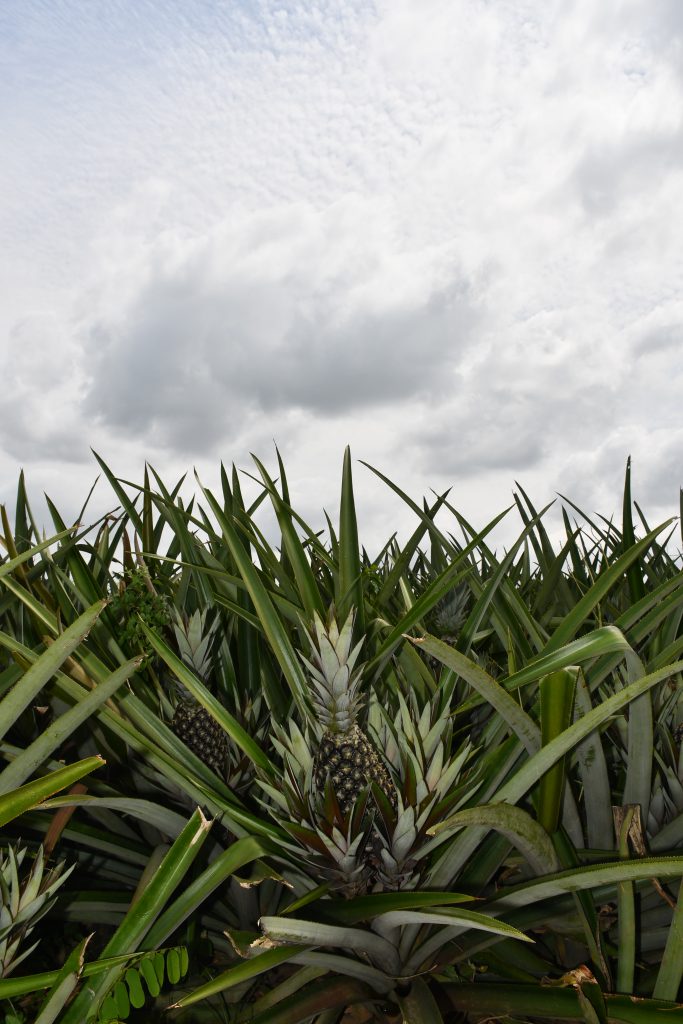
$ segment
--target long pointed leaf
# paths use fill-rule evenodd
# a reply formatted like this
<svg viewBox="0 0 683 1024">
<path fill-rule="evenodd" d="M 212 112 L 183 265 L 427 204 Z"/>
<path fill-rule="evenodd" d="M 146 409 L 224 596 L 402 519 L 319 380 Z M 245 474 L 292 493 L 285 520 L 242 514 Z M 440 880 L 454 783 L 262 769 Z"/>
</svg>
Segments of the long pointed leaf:
<svg viewBox="0 0 683 1024">
<path fill-rule="evenodd" d="M 541 733 L 543 747 L 560 735 L 568 727 L 573 709 L 577 675 L 577 670 L 563 669 L 545 676 L 540 682 Z M 558 826 L 565 787 L 565 758 L 559 760 L 540 778 L 537 813 L 540 825 L 550 834 L 554 833 Z"/>
<path fill-rule="evenodd" d="M 258 858 L 273 852 L 275 848 L 263 841 L 252 837 L 246 837 L 236 841 L 207 867 L 160 916 L 148 933 L 143 944 L 143 948 L 154 949 L 162 945 L 166 940 L 213 891 L 241 868 Z"/>
<path fill-rule="evenodd" d="M 369 931 L 345 927 L 327 925 L 317 922 L 284 917 L 265 916 L 260 919 L 260 927 L 268 937 L 278 942 L 305 944 L 312 947 L 334 947 L 348 949 L 368 954 L 377 966 L 391 975 L 397 975 L 400 969 L 400 964 L 396 950 L 393 945 L 379 935 Z"/>
<path fill-rule="evenodd" d="M 5 793 L 23 783 L 46 759 L 61 743 L 65 740 L 123 684 L 140 665 L 142 658 L 137 658 L 126 663 L 110 675 L 108 679 L 86 694 L 78 704 L 61 715 L 42 732 L 40 736 L 0 773 L 0 793 Z"/>
<path fill-rule="evenodd" d="M 70 786 L 85 776 L 106 763 L 100 756 L 96 755 L 81 760 L 33 781 L 9 793 L 0 796 L 0 826 L 3 826 L 24 812 L 40 804 L 42 800 Z"/>
<path fill-rule="evenodd" d="M 169 1009 L 183 1008 L 197 1003 L 214 996 L 235 986 L 243 984 L 283 964 L 290 962 L 300 950 L 301 946 L 288 945 L 269 949 L 232 967 L 213 978 L 208 982 L 184 996 L 172 1005 Z"/>
<path fill-rule="evenodd" d="M 476 806 L 459 811 L 448 819 L 450 828 L 473 826 L 482 826 L 493 829 L 506 837 L 522 854 L 536 874 L 550 874 L 559 869 L 559 862 L 551 841 L 545 829 L 525 811 L 512 805 L 499 803 Z M 434 834 L 438 829 L 430 829 L 428 834 Z"/>
<path fill-rule="evenodd" d="M 292 512 L 287 501 L 280 497 L 271 478 L 260 461 L 252 455 L 268 491 L 282 533 L 283 547 L 290 561 L 296 580 L 299 593 L 308 618 L 312 622 L 315 612 L 323 619 L 326 613 L 306 552 L 293 525 Z"/>
<path fill-rule="evenodd" d="M 0 739 L 50 679 L 68 656 L 81 644 L 106 605 L 106 601 L 100 600 L 90 607 L 69 626 L 50 646 L 27 671 L 22 679 L 18 681 L 10 692 L 0 703 Z M 0 634 L 0 644 L 4 635 Z"/>
<path fill-rule="evenodd" d="M 570 642 L 585 620 L 616 583 L 620 580 L 631 565 L 651 546 L 654 539 L 674 521 L 670 518 L 648 534 L 617 559 L 610 567 L 600 574 L 589 590 L 564 617 L 551 636 L 542 653 L 547 654 Z"/>
<path fill-rule="evenodd" d="M 203 489 L 248 590 L 272 650 L 278 661 L 301 713 L 306 717 L 307 711 L 307 685 L 305 675 L 287 634 L 268 594 L 253 564 L 246 554 L 236 531 L 213 496 L 207 490 Z"/>
<path fill-rule="evenodd" d="M 340 510 L 339 553 L 339 581 L 338 610 L 342 622 L 346 619 L 352 608 L 356 611 L 355 625 L 358 637 L 365 634 L 365 615 L 357 521 L 353 490 L 351 458 L 350 448 L 347 446 L 344 453 Z"/>
<path fill-rule="evenodd" d="M 83 969 L 85 949 L 92 935 L 82 940 L 69 955 L 57 976 L 41 1007 L 35 1024 L 52 1024 L 58 1017 L 75 988 Z"/>
<path fill-rule="evenodd" d="M 28 549 L 23 551 L 14 558 L 0 564 L 0 579 L 11 574 L 20 566 L 43 550 L 52 546 L 76 531 L 77 525 L 65 529 L 55 535 Z"/>
<path fill-rule="evenodd" d="M 411 642 L 437 659 L 464 679 L 492 706 L 521 740 L 530 753 L 537 751 L 541 745 L 540 730 L 530 717 L 496 680 L 459 651 L 440 640 L 428 634 L 420 639 L 410 638 Z"/>
</svg>

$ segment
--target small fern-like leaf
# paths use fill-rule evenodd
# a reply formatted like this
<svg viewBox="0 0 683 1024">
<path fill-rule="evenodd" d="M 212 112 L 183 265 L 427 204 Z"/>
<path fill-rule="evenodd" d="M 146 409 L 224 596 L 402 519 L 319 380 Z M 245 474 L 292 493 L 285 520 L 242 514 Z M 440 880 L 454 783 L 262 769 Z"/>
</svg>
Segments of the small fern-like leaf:
<svg viewBox="0 0 683 1024">
<path fill-rule="evenodd" d="M 142 960 L 140 964 L 140 971 L 145 981 L 151 996 L 155 998 L 160 994 L 162 981 L 160 982 L 155 969 L 153 958 L 149 957 Z"/>
<path fill-rule="evenodd" d="M 177 948 L 172 948 L 168 950 L 166 958 L 166 968 L 169 981 L 173 984 L 177 984 L 181 976 L 181 966 L 180 957 Z"/>
<path fill-rule="evenodd" d="M 137 1009 L 144 1007 L 147 996 L 144 981 L 151 997 L 156 999 L 160 994 L 166 980 L 172 985 L 177 983 L 189 970 L 189 957 L 186 947 L 181 946 L 146 953 L 133 965 L 126 970 L 124 977 L 104 999 L 100 1009 L 97 1024 L 122 1024 L 127 1020 L 132 1008 Z"/>
<path fill-rule="evenodd" d="M 125 981 L 128 987 L 129 998 L 131 1004 L 134 1008 L 138 1009 L 144 1006 L 146 998 L 141 981 L 141 972 L 133 966 L 126 971 L 125 977 Z"/>
<path fill-rule="evenodd" d="M 98 1024 L 110 1024 L 110 1022 L 116 1021 L 118 1015 L 117 1002 L 113 995 L 110 992 L 106 997 L 101 1005 Z"/>
<path fill-rule="evenodd" d="M 130 1010 L 130 1002 L 127 987 L 123 981 L 119 980 L 116 984 L 114 990 L 114 997 L 117 1009 L 118 1016 L 124 1020 L 129 1016 Z"/>
<path fill-rule="evenodd" d="M 152 960 L 158 981 L 159 985 L 163 986 L 165 978 L 165 958 L 163 952 L 156 952 L 156 953 Z"/>
</svg>

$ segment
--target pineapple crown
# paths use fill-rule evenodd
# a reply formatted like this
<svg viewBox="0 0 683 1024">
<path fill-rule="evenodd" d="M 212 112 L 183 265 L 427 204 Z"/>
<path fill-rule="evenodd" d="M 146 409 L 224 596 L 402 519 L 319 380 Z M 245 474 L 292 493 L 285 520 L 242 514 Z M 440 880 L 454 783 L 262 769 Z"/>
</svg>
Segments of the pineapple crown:
<svg viewBox="0 0 683 1024">
<path fill-rule="evenodd" d="M 215 664 L 215 655 L 219 638 L 218 633 L 219 621 L 217 617 L 210 621 L 210 611 L 197 609 L 191 615 L 174 607 L 172 624 L 181 660 L 208 686 L 210 680 Z M 179 680 L 175 679 L 173 685 L 177 697 L 182 700 L 192 700 L 191 694 Z"/>
<path fill-rule="evenodd" d="M 212 668 L 213 651 L 217 638 L 218 619 L 207 625 L 208 610 L 196 610 L 189 616 L 185 613 L 174 609 L 174 618 L 173 627 L 181 659 L 205 682 Z"/>
<path fill-rule="evenodd" d="M 467 586 L 460 586 L 453 589 L 440 599 L 435 608 L 434 627 L 438 636 L 456 636 L 465 621 L 465 609 L 469 596 L 469 592 Z"/>
<path fill-rule="evenodd" d="M 362 705 L 362 699 L 358 693 L 364 665 L 355 666 L 362 644 L 362 640 L 352 649 L 353 630 L 355 614 L 352 609 L 340 629 L 332 607 L 326 625 L 318 614 L 314 612 L 313 634 L 304 626 L 311 648 L 310 658 L 299 655 L 310 676 L 313 711 L 318 722 L 332 733 L 347 733 L 352 729 Z"/>
</svg>

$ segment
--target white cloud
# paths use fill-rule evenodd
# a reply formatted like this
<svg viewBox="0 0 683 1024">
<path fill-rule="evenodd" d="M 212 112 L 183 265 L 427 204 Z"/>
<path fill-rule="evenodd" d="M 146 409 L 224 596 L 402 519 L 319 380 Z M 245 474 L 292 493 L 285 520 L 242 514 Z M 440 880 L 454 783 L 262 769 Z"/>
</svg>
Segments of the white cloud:
<svg viewBox="0 0 683 1024">
<path fill-rule="evenodd" d="M 0 171 L 0 226 L 9 251 L 0 324 L 12 371 L 2 394 L 1 465 L 7 477 L 18 464 L 83 482 L 91 472 L 90 443 L 132 476 L 146 457 L 175 475 L 195 461 L 204 473 L 219 456 L 241 462 L 275 438 L 317 495 L 335 495 L 344 444 L 416 493 L 461 480 L 483 519 L 507 501 L 516 476 L 544 500 L 573 486 L 590 506 L 616 506 L 629 450 L 644 504 L 674 508 L 683 471 L 678 459 L 683 253 L 675 213 L 683 200 L 682 22 L 679 3 L 513 0 L 397 0 L 178 7 L 126 1 L 106 10 L 75 0 L 60 5 L 30 0 L 4 8 L 0 32 L 6 91 L 17 99 L 0 117 L 7 148 Z M 372 490 L 368 518 L 384 524 L 386 495 Z"/>
</svg>

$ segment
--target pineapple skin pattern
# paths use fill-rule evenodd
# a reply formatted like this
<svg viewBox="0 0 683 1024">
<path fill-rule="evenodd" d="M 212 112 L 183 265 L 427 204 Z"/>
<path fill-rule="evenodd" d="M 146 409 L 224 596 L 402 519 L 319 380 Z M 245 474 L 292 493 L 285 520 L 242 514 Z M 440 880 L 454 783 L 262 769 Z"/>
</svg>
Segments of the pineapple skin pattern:
<svg viewBox="0 0 683 1024">
<path fill-rule="evenodd" d="M 177 706 L 170 724 L 175 735 L 221 779 L 225 778 L 229 751 L 227 735 L 202 705 L 192 701 L 183 701 Z"/>
<path fill-rule="evenodd" d="M 358 797 L 368 784 L 376 783 L 391 803 L 395 803 L 394 788 L 389 774 L 372 743 L 358 725 L 354 725 L 347 733 L 334 733 L 328 730 L 323 735 L 314 760 L 314 779 L 317 790 L 322 793 L 329 777 L 343 815 L 349 813 Z"/>
<path fill-rule="evenodd" d="M 314 634 L 309 636 L 311 647 L 310 659 L 302 658 L 311 678 L 311 696 L 315 720 L 324 728 L 313 763 L 313 779 L 318 793 L 324 793 L 328 778 L 332 784 L 341 812 L 347 816 L 361 793 L 371 784 L 376 784 L 391 804 L 395 805 L 395 789 L 390 775 L 373 744 L 360 727 L 357 719 L 363 705 L 359 690 L 364 666 L 356 666 L 362 640 L 352 649 L 354 613 L 350 613 L 340 630 L 332 610 L 327 627 L 316 613 L 314 620 Z"/>
<path fill-rule="evenodd" d="M 228 738 L 222 728 L 204 707 L 193 699 L 179 682 L 177 688 L 180 699 L 169 725 L 177 737 L 201 760 L 223 780 L 226 776 L 229 753 Z M 217 621 L 207 626 L 207 612 L 196 611 L 188 618 L 176 613 L 174 631 L 180 655 L 185 664 L 196 673 L 199 678 L 208 685 L 212 668 L 217 626 Z"/>
</svg>

